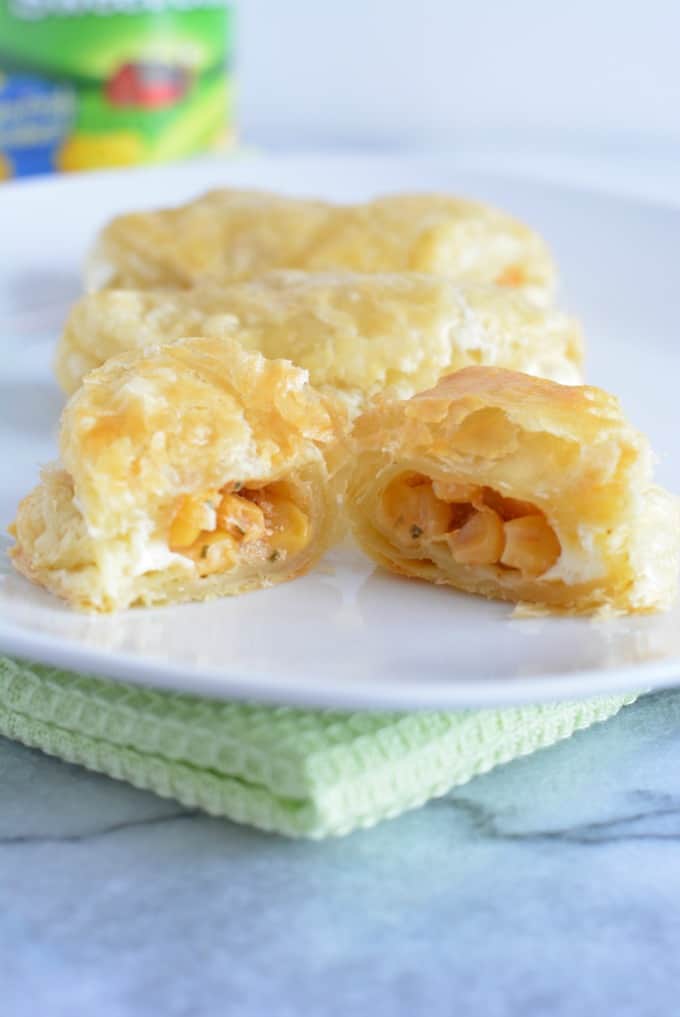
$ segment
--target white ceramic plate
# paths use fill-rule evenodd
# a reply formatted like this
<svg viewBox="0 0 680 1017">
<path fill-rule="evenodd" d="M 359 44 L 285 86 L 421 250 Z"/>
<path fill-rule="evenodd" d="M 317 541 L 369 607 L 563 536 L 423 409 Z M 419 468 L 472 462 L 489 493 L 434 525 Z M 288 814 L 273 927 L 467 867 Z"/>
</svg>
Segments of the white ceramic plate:
<svg viewBox="0 0 680 1017">
<path fill-rule="evenodd" d="M 680 609 L 663 616 L 596 622 L 584 619 L 510 620 L 510 607 L 385 575 L 351 548 L 340 548 L 313 574 L 277 589 L 213 603 L 95 617 L 78 615 L 13 572 L 0 550 L 0 651 L 115 678 L 216 695 L 311 705 L 396 708 L 480 706 L 590 695 L 680 683 Z M 620 394 L 630 418 L 650 436 L 660 456 L 659 480 L 673 489 L 680 487 L 680 435 L 678 406 L 680 295 L 680 210 L 541 185 L 462 173 L 440 160 L 260 159 L 227 163 L 211 162 L 172 168 L 42 180 L 0 187 L 0 526 L 9 524 L 20 497 L 36 482 L 39 466 L 55 455 L 57 422 L 62 400 L 49 371 L 55 342 L 67 305 L 79 293 L 79 265 L 95 230 L 112 214 L 131 208 L 181 201 L 212 185 L 244 185 L 340 199 L 365 198 L 382 191 L 438 189 L 469 194 L 500 204 L 532 223 L 549 239 L 563 268 L 563 301 L 584 319 L 589 341 L 589 378 Z"/>
</svg>

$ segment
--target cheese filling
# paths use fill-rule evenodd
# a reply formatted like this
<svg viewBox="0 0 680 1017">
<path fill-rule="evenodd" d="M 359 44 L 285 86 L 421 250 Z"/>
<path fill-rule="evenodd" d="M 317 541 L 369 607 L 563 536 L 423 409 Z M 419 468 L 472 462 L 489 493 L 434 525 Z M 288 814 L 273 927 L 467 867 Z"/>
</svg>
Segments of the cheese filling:
<svg viewBox="0 0 680 1017">
<path fill-rule="evenodd" d="M 514 570 L 524 578 L 538 578 L 549 570 L 557 561 L 561 553 L 560 542 L 541 510 L 529 503 L 506 497 L 491 488 L 448 481 L 438 481 L 417 473 L 404 473 L 392 480 L 383 493 L 383 511 L 391 532 L 399 544 L 411 548 L 424 558 L 427 554 L 427 545 L 435 543 L 445 545 L 457 564 L 476 566 L 497 566 L 504 570 Z"/>
<path fill-rule="evenodd" d="M 228 571 L 243 563 L 253 563 L 265 560 L 275 563 L 301 551 L 310 539 L 310 519 L 295 501 L 290 487 L 284 481 L 258 487 L 231 482 L 219 490 L 180 496 L 171 522 L 168 538 L 169 549 L 193 560 L 200 577 Z"/>
</svg>

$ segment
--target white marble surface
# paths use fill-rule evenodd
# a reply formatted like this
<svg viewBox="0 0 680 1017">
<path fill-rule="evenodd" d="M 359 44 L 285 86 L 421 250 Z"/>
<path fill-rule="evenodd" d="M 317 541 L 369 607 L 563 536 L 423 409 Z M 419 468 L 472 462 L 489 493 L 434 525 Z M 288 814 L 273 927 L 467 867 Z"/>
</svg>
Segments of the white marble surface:
<svg viewBox="0 0 680 1017">
<path fill-rule="evenodd" d="M 111 1017 L 237 1014 L 241 1017 L 353 1017 L 357 1015 L 526 1017 L 604 1014 L 620 1017 L 655 1017 L 677 1013 L 680 970 L 676 949 L 680 930 L 680 692 L 647 696 L 614 719 L 543 752 L 504 767 L 411 814 L 343 839 L 318 843 L 288 841 L 204 817 L 0 739 L 0 1011 L 4 1017 Z"/>
</svg>

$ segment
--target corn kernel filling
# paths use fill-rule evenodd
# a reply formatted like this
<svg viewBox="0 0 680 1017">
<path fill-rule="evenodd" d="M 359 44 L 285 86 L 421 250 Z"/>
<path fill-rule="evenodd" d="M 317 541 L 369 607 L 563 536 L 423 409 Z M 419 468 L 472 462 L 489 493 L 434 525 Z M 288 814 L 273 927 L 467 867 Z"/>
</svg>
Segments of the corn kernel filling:
<svg viewBox="0 0 680 1017">
<path fill-rule="evenodd" d="M 525 285 L 527 281 L 526 271 L 521 265 L 515 264 L 511 264 L 504 269 L 497 277 L 495 281 L 498 286 L 519 287 Z"/>
<path fill-rule="evenodd" d="M 265 560 L 274 563 L 298 552 L 308 543 L 310 532 L 309 518 L 294 500 L 289 486 L 284 483 L 275 483 L 257 487 L 231 483 L 218 490 L 180 496 L 170 526 L 168 538 L 169 549 L 193 560 L 200 576 L 205 576 L 231 569 L 241 560 L 252 562 Z"/>
<path fill-rule="evenodd" d="M 401 474 L 387 486 L 383 494 L 383 510 L 390 527 L 401 544 L 413 547 L 422 555 L 428 542 L 444 542 L 456 563 L 473 566 L 496 566 L 501 569 L 518 571 L 524 578 L 538 578 L 550 569 L 560 557 L 561 547 L 557 536 L 540 509 L 528 502 L 506 497 L 489 487 L 433 479 L 417 473 Z"/>
</svg>

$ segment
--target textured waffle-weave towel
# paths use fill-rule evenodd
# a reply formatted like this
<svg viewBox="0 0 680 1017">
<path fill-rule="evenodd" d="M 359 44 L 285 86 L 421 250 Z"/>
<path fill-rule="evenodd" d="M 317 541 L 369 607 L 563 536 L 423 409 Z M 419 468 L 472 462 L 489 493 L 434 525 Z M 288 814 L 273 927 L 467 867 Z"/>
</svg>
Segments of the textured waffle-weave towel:
<svg viewBox="0 0 680 1017">
<path fill-rule="evenodd" d="M 0 734 L 58 757 L 219 816 L 292 836 L 320 837 L 345 833 L 411 809 L 495 766 L 554 743 L 612 715 L 636 696 L 607 697 L 584 701 L 504 709 L 398 713 L 313 710 L 223 702 L 85 677 L 22 661 L 0 658 Z"/>
</svg>

